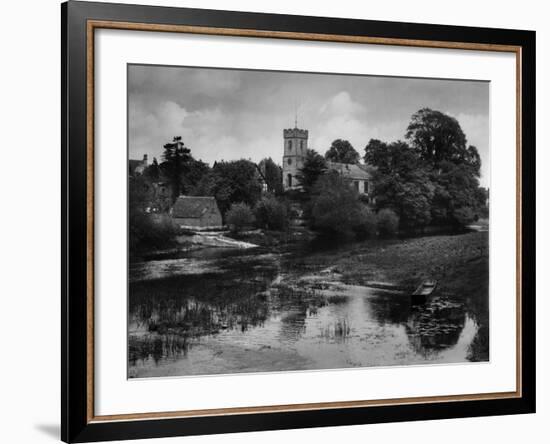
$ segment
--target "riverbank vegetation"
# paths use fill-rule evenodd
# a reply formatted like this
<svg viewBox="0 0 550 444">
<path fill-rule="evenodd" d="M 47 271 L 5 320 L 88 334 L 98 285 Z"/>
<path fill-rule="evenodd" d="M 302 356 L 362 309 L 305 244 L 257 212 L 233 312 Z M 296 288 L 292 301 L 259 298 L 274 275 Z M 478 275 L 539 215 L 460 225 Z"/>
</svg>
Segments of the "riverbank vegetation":
<svg viewBox="0 0 550 444">
<path fill-rule="evenodd" d="M 367 194 L 362 194 L 343 177 L 329 167 L 330 162 L 357 163 L 361 156 L 347 140 L 336 139 L 323 156 L 312 149 L 307 150 L 303 164 L 297 175 L 303 189 L 283 192 L 282 169 L 269 157 L 256 164 L 249 160 L 218 161 L 211 166 L 195 158 L 179 136 L 165 145 L 161 164 L 156 159 L 140 175 L 130 176 L 130 248 L 165 247 L 173 243 L 178 230 L 168 222 L 170 208 L 179 194 L 215 197 L 224 222 L 234 235 L 255 229 L 281 233 L 280 238 L 289 238 L 288 232 L 305 227 L 324 236 L 364 239 L 375 236 L 392 236 L 401 233 L 421 233 L 437 227 L 458 231 L 475 221 L 488 215 L 487 191 L 479 186 L 481 160 L 476 148 L 467 144 L 466 136 L 456 118 L 424 107 L 413 115 L 402 140 L 387 142 L 371 139 L 366 146 L 362 160 L 372 168 L 372 178 L 366 189 Z"/>
</svg>

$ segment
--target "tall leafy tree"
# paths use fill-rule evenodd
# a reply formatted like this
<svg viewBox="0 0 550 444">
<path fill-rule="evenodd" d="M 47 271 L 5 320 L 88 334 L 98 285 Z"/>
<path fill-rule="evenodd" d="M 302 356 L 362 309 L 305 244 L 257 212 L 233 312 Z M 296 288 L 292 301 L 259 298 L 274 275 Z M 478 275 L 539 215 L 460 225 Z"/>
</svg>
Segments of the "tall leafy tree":
<svg viewBox="0 0 550 444">
<path fill-rule="evenodd" d="M 186 166 L 185 171 L 182 178 L 182 187 L 186 194 L 190 194 L 193 189 L 194 189 L 204 176 L 208 175 L 210 168 L 208 164 L 200 160 L 197 160 L 191 157 L 188 162 Z"/>
<path fill-rule="evenodd" d="M 303 165 L 297 175 L 298 180 L 306 192 L 309 192 L 320 176 L 324 174 L 327 170 L 327 163 L 324 157 L 312 149 L 308 149 L 306 153 Z"/>
<path fill-rule="evenodd" d="M 249 160 L 241 159 L 242 160 L 216 162 L 212 168 L 211 173 L 206 180 L 211 191 L 211 195 L 215 196 L 221 212 L 225 214 L 230 207 L 232 203 L 244 203 L 252 207 L 254 206 L 261 196 L 262 187 L 256 165 Z"/>
<path fill-rule="evenodd" d="M 359 154 L 353 147 L 349 141 L 340 139 L 337 139 L 332 142 L 330 149 L 325 153 L 326 160 L 336 162 L 353 164 L 358 163 L 360 158 Z"/>
<path fill-rule="evenodd" d="M 434 195 L 432 207 L 432 215 L 435 223 L 459 225 L 465 225 L 472 222 L 477 217 L 484 213 L 484 201 L 479 196 L 485 192 L 479 187 L 479 181 L 476 175 L 472 171 L 471 165 L 465 164 L 459 164 L 447 161 L 440 162 L 438 171 L 432 175 L 434 186 Z"/>
<path fill-rule="evenodd" d="M 261 160 L 258 166 L 265 181 L 267 186 L 267 191 L 271 193 L 279 195 L 283 192 L 282 168 L 278 165 L 270 158 L 266 158 Z"/>
<path fill-rule="evenodd" d="M 318 179 L 314 186 L 312 191 L 311 210 L 310 210 L 312 223 L 315 228 L 325 232 L 336 234 L 350 234 L 360 218 L 363 207 L 359 200 L 357 191 L 352 187 L 335 171 L 329 171 Z"/>
<path fill-rule="evenodd" d="M 421 227 L 428 224 L 431 220 L 431 205 L 434 193 L 434 186 L 432 182 L 426 165 L 414 150 L 409 147 L 405 142 L 399 141 L 389 144 L 373 139 L 366 145 L 364 158 L 365 162 L 376 167 L 374 172 L 373 183 L 376 206 L 380 209 L 385 208 L 391 208 L 398 214 L 401 226 L 405 228 Z"/>
<path fill-rule="evenodd" d="M 472 146 L 467 146 L 467 139 L 457 119 L 441 112 L 426 107 L 414 113 L 408 126 L 405 137 L 423 160 L 427 161 L 433 168 L 438 169 L 441 162 L 448 161 L 457 164 L 464 164 L 472 167 L 472 172 L 479 176 L 481 163 L 479 155 L 476 148 Z"/>
<path fill-rule="evenodd" d="M 180 136 L 176 136 L 171 143 L 164 144 L 164 151 L 162 156 L 163 162 L 161 165 L 162 171 L 171 189 L 172 199 L 174 202 L 184 189 L 183 180 L 184 175 L 188 170 L 188 166 L 192 159 L 190 152 L 190 149 L 185 146 Z"/>
</svg>

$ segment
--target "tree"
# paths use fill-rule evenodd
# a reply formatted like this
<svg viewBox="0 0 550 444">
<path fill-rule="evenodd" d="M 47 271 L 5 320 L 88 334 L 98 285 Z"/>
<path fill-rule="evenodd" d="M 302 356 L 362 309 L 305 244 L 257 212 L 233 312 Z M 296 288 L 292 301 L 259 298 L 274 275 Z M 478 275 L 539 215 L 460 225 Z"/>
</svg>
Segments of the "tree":
<svg viewBox="0 0 550 444">
<path fill-rule="evenodd" d="M 226 221 L 229 226 L 231 231 L 235 233 L 240 231 L 247 227 L 251 226 L 254 222 L 254 216 L 250 207 L 245 203 L 233 203 L 230 208 L 225 215 Z"/>
<path fill-rule="evenodd" d="M 192 156 L 188 162 L 181 180 L 182 186 L 182 190 L 187 194 L 191 194 L 203 177 L 207 176 L 210 170 L 210 168 L 208 164 L 200 160 L 195 160 Z M 200 195 L 199 193 L 194 195 Z"/>
<path fill-rule="evenodd" d="M 350 234 L 360 218 L 361 214 L 362 205 L 359 200 L 357 192 L 336 172 L 330 171 L 319 178 L 313 189 L 313 196 L 311 200 L 311 214 L 313 227 L 325 232 L 335 234 Z"/>
<path fill-rule="evenodd" d="M 272 230 L 282 230 L 286 229 L 289 223 L 288 210 L 286 205 L 273 196 L 264 196 L 257 204 L 254 211 L 257 225 L 262 228 L 266 228 Z"/>
<path fill-rule="evenodd" d="M 172 200 L 174 202 L 184 189 L 182 180 L 184 175 L 187 171 L 188 164 L 192 159 L 189 148 L 186 147 L 182 141 L 180 136 L 173 137 L 173 142 L 164 145 L 163 160 L 161 167 L 162 172 L 171 188 Z"/>
<path fill-rule="evenodd" d="M 381 235 L 393 235 L 398 232 L 399 222 L 399 217 L 395 212 L 390 209 L 385 208 L 379 211 L 377 215 L 377 222 L 378 230 Z"/>
<path fill-rule="evenodd" d="M 256 166 L 253 162 L 242 159 L 241 160 L 216 162 L 212 168 L 211 173 L 211 177 L 206 178 L 209 182 L 210 194 L 216 198 L 220 211 L 224 214 L 230 208 L 231 204 L 241 202 L 253 207 L 260 198 L 262 190 L 259 174 Z"/>
<path fill-rule="evenodd" d="M 481 203 L 483 195 L 479 189 L 479 180 L 481 168 L 481 159 L 475 146 L 467 145 L 467 139 L 458 121 L 454 118 L 439 111 L 423 108 L 413 114 L 406 133 L 406 137 L 417 156 L 423 164 L 423 170 L 428 173 L 433 189 L 433 196 L 431 202 L 431 218 L 433 223 L 445 225 L 449 224 L 461 226 L 471 222 L 480 214 L 484 214 L 484 209 Z"/>
<path fill-rule="evenodd" d="M 426 164 L 420 159 L 417 153 L 404 142 L 400 141 L 388 144 L 372 139 L 365 148 L 365 162 L 376 167 L 373 176 L 373 184 L 376 207 L 380 209 L 386 208 L 393 209 L 397 214 L 403 228 L 415 228 L 427 225 L 431 220 L 431 207 L 434 190 Z"/>
<path fill-rule="evenodd" d="M 456 164 L 452 162 L 445 161 L 440 163 L 440 167 L 438 171 L 434 176 L 435 189 L 432 208 L 432 214 L 435 223 L 442 224 L 449 224 L 461 226 L 468 224 L 474 221 L 477 215 L 482 214 L 485 202 L 481 197 L 483 192 L 479 185 L 479 181 L 475 174 L 472 173 L 472 166 L 464 164 Z"/>
<path fill-rule="evenodd" d="M 465 164 L 471 166 L 475 174 L 479 177 L 481 164 L 479 155 L 476 148 L 472 146 L 467 147 L 467 139 L 459 123 L 455 118 L 441 112 L 424 108 L 414 113 L 408 126 L 405 137 L 423 160 L 427 161 L 434 169 L 438 169 L 441 161 L 449 161 L 458 164 Z"/>
<path fill-rule="evenodd" d="M 309 192 L 320 176 L 324 174 L 327 170 L 327 161 L 318 153 L 312 149 L 307 149 L 303 165 L 297 174 L 297 178 L 306 192 Z"/>
<path fill-rule="evenodd" d="M 283 190 L 282 168 L 278 165 L 270 158 L 266 158 L 261 160 L 258 166 L 265 181 L 267 186 L 267 191 L 274 194 L 278 195 L 282 194 Z"/>
<path fill-rule="evenodd" d="M 145 170 L 143 175 L 147 177 L 151 182 L 158 182 L 160 179 L 160 170 L 158 162 L 156 158 L 153 158 L 153 160 L 152 164 L 148 166 Z"/>
<path fill-rule="evenodd" d="M 349 141 L 340 139 L 337 139 L 332 142 L 330 149 L 325 153 L 326 160 L 336 162 L 354 164 L 358 163 L 360 158 L 359 154 L 353 147 Z"/>
</svg>

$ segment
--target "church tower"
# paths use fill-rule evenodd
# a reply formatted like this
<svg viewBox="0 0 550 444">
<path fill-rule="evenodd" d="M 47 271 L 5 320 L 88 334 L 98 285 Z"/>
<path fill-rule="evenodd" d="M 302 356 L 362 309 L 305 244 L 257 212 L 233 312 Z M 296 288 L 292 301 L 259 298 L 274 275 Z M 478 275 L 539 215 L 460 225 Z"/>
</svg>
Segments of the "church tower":
<svg viewBox="0 0 550 444">
<path fill-rule="evenodd" d="M 301 188 L 299 181 L 296 177 L 302 167 L 303 166 L 308 146 L 308 131 L 297 128 L 297 122 L 295 122 L 295 127 L 290 129 L 284 129 L 283 132 L 284 141 L 283 162 L 283 180 L 284 190 L 295 189 Z"/>
</svg>

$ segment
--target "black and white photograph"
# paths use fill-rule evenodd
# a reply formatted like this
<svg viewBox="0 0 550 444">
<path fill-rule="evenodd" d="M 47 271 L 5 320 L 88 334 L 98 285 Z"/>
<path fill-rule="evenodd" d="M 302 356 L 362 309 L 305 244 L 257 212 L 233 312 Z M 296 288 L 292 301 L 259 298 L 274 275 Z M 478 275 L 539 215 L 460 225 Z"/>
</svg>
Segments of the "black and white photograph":
<svg viewBox="0 0 550 444">
<path fill-rule="evenodd" d="M 128 105 L 128 378 L 137 378 L 484 362 L 490 360 L 489 337 L 490 82 L 480 80 L 394 77 L 342 74 L 129 64 L 127 70 Z"/>
</svg>

